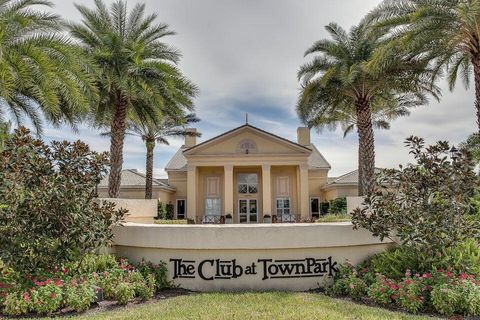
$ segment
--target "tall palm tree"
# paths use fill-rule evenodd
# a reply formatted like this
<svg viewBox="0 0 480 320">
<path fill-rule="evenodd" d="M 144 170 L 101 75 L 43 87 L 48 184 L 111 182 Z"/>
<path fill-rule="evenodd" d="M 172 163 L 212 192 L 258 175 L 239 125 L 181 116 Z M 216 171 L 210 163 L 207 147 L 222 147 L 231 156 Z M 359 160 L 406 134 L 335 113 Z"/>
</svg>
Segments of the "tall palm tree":
<svg viewBox="0 0 480 320">
<path fill-rule="evenodd" d="M 146 176 L 145 199 L 152 199 L 153 164 L 154 149 L 157 143 L 161 144 L 170 145 L 168 140 L 170 137 L 193 136 L 200 136 L 200 134 L 187 129 L 188 125 L 200 121 L 194 114 L 189 114 L 179 119 L 175 119 L 170 117 L 166 117 L 159 122 L 155 123 L 151 121 L 142 122 L 136 121 L 129 121 L 127 125 L 127 134 L 141 137 L 145 143 L 147 151 L 146 158 Z"/>
<path fill-rule="evenodd" d="M 369 65 L 370 60 L 382 41 L 383 30 L 373 30 L 368 20 L 364 20 L 359 25 L 352 28 L 348 33 L 334 22 L 325 27 L 333 39 L 325 39 L 318 41 L 306 51 L 305 55 L 318 54 L 312 61 L 303 65 L 298 72 L 298 77 L 302 82 L 302 88 L 297 106 L 297 113 L 302 120 L 311 127 L 319 127 L 334 123 L 339 119 L 344 121 L 347 114 L 350 119 L 355 119 L 359 140 L 359 151 L 360 195 L 371 194 L 374 189 L 374 179 L 375 158 L 372 114 L 384 110 L 398 110 L 423 104 L 427 102 L 427 92 L 435 96 L 438 91 L 428 80 L 428 73 L 422 71 L 427 70 L 423 61 L 405 56 L 398 56 L 395 63 L 391 62 L 381 67 Z"/>
<path fill-rule="evenodd" d="M 187 110 L 193 110 L 192 98 L 197 94 L 197 87 L 184 77 L 176 66 L 180 56 L 178 51 L 162 42 L 165 37 L 173 34 L 165 23 L 154 23 L 158 15 L 154 14 L 145 15 L 145 4 L 138 4 L 128 13 L 126 2 L 119 0 L 113 2 L 109 10 L 102 0 L 95 0 L 95 8 L 75 4 L 83 19 L 81 23 L 69 23 L 68 25 L 72 36 L 79 41 L 84 49 L 95 61 L 101 70 L 98 82 L 100 90 L 100 102 L 96 109 L 96 122 L 102 124 L 110 120 L 111 141 L 110 154 L 109 197 L 118 198 L 123 160 L 123 149 L 127 116 L 132 116 L 142 121 L 152 121 L 156 124 L 162 116 L 177 116 Z"/>
<path fill-rule="evenodd" d="M 44 0 L 1 0 L 0 6 L 0 119 L 12 118 L 17 124 L 21 124 L 26 115 L 40 134 L 42 127 L 42 116 L 55 125 L 67 122 L 73 125 L 90 110 L 90 105 L 96 97 L 96 91 L 94 77 L 86 58 L 70 40 L 61 34 L 61 22 L 58 16 L 47 12 L 39 11 L 45 7 L 52 7 L 51 2 Z"/>
<path fill-rule="evenodd" d="M 386 0 L 370 14 L 371 18 L 376 21 L 381 28 L 390 27 L 392 31 L 390 35 L 391 41 L 382 54 L 383 57 L 386 51 L 397 51 L 401 48 L 423 58 L 433 62 L 435 70 L 432 80 L 438 79 L 446 69 L 450 91 L 454 89 L 459 74 L 467 88 L 469 86 L 470 78 L 473 73 L 475 85 L 475 97 L 476 119 L 480 133 L 480 0 Z"/>
</svg>

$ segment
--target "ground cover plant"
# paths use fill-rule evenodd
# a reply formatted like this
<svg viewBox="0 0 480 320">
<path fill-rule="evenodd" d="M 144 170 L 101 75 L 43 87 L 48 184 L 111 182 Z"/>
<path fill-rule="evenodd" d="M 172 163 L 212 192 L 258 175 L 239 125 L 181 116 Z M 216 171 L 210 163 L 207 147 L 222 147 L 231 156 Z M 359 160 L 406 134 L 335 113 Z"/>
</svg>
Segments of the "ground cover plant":
<svg viewBox="0 0 480 320">
<path fill-rule="evenodd" d="M 79 267 L 75 261 L 34 276 L 23 274 L 1 264 L 0 273 L 0 319 L 2 314 L 10 316 L 17 316 L 29 314 L 38 314 L 51 315 L 61 311 L 66 312 L 71 311 L 82 312 L 89 309 L 95 303 L 103 299 L 116 301 L 120 305 L 126 304 L 134 299 L 144 301 L 151 299 L 156 292 L 171 286 L 171 284 L 167 279 L 167 269 L 165 263 L 154 264 L 150 262 L 143 261 L 134 265 L 124 258 L 117 259 L 110 254 L 89 254 L 83 260 Z"/>
</svg>

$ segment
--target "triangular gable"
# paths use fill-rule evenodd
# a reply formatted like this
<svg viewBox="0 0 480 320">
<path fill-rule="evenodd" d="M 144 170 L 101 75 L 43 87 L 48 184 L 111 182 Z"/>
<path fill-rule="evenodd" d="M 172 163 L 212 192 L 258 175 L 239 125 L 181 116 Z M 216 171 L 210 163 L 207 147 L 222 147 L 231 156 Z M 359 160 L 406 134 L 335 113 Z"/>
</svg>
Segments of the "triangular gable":
<svg viewBox="0 0 480 320">
<path fill-rule="evenodd" d="M 237 148 L 240 141 L 252 139 L 258 144 L 258 153 L 299 153 L 308 155 L 313 151 L 309 148 L 301 145 L 268 132 L 247 124 L 246 124 L 224 133 L 197 145 L 183 151 L 184 155 L 225 153 L 228 154 L 238 153 Z"/>
</svg>

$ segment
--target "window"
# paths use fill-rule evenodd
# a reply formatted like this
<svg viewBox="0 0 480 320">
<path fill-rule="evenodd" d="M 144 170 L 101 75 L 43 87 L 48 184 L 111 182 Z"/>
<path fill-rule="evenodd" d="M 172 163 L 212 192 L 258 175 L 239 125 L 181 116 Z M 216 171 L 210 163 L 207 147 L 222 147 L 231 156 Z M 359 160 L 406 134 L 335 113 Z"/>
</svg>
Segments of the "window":
<svg viewBox="0 0 480 320">
<path fill-rule="evenodd" d="M 243 174 L 238 174 L 237 179 L 237 187 L 238 193 L 245 194 L 254 194 L 258 193 L 258 175 L 256 174 L 251 174 L 241 173 Z"/>
<path fill-rule="evenodd" d="M 239 223 L 255 223 L 258 221 L 257 210 L 257 200 L 255 199 L 240 199 L 239 202 Z"/>
<path fill-rule="evenodd" d="M 317 197 L 314 197 L 310 198 L 310 208 L 311 216 L 314 217 L 319 217 L 320 215 L 320 205 L 319 198 Z"/>
<path fill-rule="evenodd" d="M 177 219 L 185 219 L 186 205 L 186 200 L 184 199 L 177 199 L 176 204 L 177 202 L 177 209 L 176 211 Z"/>
<path fill-rule="evenodd" d="M 205 215 L 210 216 L 220 216 L 221 214 L 221 202 L 220 198 L 206 198 L 205 203 Z"/>
<path fill-rule="evenodd" d="M 288 198 L 277 198 L 276 201 L 276 208 L 277 216 L 291 215 L 290 214 L 290 199 Z"/>
</svg>

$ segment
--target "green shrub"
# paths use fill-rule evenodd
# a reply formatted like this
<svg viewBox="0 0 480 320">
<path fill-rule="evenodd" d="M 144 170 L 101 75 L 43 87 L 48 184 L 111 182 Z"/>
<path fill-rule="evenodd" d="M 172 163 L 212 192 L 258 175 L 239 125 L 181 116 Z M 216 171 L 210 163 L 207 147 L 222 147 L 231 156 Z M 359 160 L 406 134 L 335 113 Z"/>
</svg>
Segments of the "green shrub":
<svg viewBox="0 0 480 320">
<path fill-rule="evenodd" d="M 50 314 L 60 309 L 62 304 L 63 299 L 62 294 L 62 288 L 52 283 L 51 283 L 44 286 L 40 286 L 35 288 L 32 292 L 33 308 L 37 313 L 46 314 Z"/>
<path fill-rule="evenodd" d="M 78 267 L 77 271 L 82 274 L 99 273 L 117 268 L 118 268 L 118 264 L 114 256 L 110 254 L 87 254 L 83 259 Z"/>
<path fill-rule="evenodd" d="M 432 304 L 436 311 L 442 314 L 448 315 L 448 316 L 452 315 L 457 311 L 458 305 L 461 300 L 461 293 L 457 286 L 453 286 L 450 282 L 445 284 L 437 285 L 432 288 L 431 297 Z"/>
<path fill-rule="evenodd" d="M 423 139 L 416 137 L 409 137 L 406 142 L 416 162 L 397 169 L 383 170 L 377 176 L 377 187 L 374 193 L 365 199 L 365 208 L 353 210 L 352 221 L 356 228 L 365 228 L 381 239 L 388 238 L 394 239 L 404 246 L 412 247 L 433 257 L 438 253 L 449 247 L 454 246 L 470 238 L 480 237 L 480 220 L 471 219 L 471 209 L 470 200 L 479 184 L 479 178 L 474 170 L 475 164 L 470 155 L 463 150 L 449 156 L 451 148 L 447 142 L 442 141 L 426 148 Z"/>
<path fill-rule="evenodd" d="M 398 288 L 397 284 L 392 280 L 387 278 L 383 275 L 377 275 L 376 280 L 370 286 L 367 291 L 367 295 L 374 301 L 379 304 L 386 305 L 392 302 L 392 300 Z"/>
<path fill-rule="evenodd" d="M 155 290 L 155 280 L 153 274 L 148 274 L 147 277 L 150 277 L 150 281 L 154 281 L 149 285 L 146 280 L 143 276 L 139 271 L 134 271 L 129 273 L 126 279 L 128 282 L 132 284 L 135 292 L 135 296 L 140 297 L 144 301 L 148 300 L 152 298 Z"/>
<path fill-rule="evenodd" d="M 322 202 L 320 205 L 320 214 L 324 215 L 328 213 L 329 212 L 329 208 L 330 204 L 329 202 Z"/>
<path fill-rule="evenodd" d="M 155 218 L 155 220 L 165 220 L 167 215 L 166 208 L 166 204 L 162 202 L 158 201 L 157 208 L 157 215 Z"/>
<path fill-rule="evenodd" d="M 422 282 L 422 278 L 412 278 L 408 277 L 398 285 L 399 288 L 396 294 L 396 301 L 399 306 L 412 313 L 416 313 L 423 309 L 426 300 L 424 294 L 424 290 L 425 286 Z"/>
<path fill-rule="evenodd" d="M 165 262 L 161 261 L 157 264 L 153 264 L 152 262 L 143 260 L 138 264 L 137 269 L 143 276 L 146 279 L 150 273 L 155 276 L 155 284 L 156 290 L 160 290 L 165 288 L 169 288 L 173 285 L 167 279 L 168 270 Z"/>
<path fill-rule="evenodd" d="M 90 306 L 95 300 L 96 295 L 94 290 L 92 286 L 87 282 L 81 283 L 72 282 L 64 287 L 64 301 L 66 306 L 71 308 L 78 312 L 82 312 L 88 310 Z"/>
<path fill-rule="evenodd" d="M 345 197 L 341 198 L 338 198 L 330 201 L 328 211 L 329 214 L 346 214 L 347 212 L 347 201 Z"/>
<path fill-rule="evenodd" d="M 114 290 L 115 294 L 115 297 L 114 297 L 118 304 L 124 305 L 126 304 L 134 298 L 135 294 L 134 286 L 130 283 L 125 282 L 121 282 L 116 285 Z"/>
<path fill-rule="evenodd" d="M 480 316 L 480 285 L 469 282 L 465 282 L 464 287 L 463 293 L 461 296 L 460 306 L 463 306 L 463 310 L 465 314 L 473 316 Z"/>
<path fill-rule="evenodd" d="M 364 280 L 360 278 L 353 276 L 352 276 L 348 278 L 346 283 L 347 287 L 347 293 L 352 299 L 357 300 L 361 300 L 366 294 L 367 290 L 367 286 Z"/>
<path fill-rule="evenodd" d="M 96 281 L 97 285 L 102 288 L 105 299 L 115 299 L 115 293 L 116 285 L 124 281 L 124 275 L 123 277 L 124 272 L 121 270 L 114 270 L 110 271 L 106 271 L 98 275 Z"/>
<path fill-rule="evenodd" d="M 113 228 L 122 222 L 125 211 L 115 209 L 115 204 L 108 202 L 99 203 L 95 197 L 95 188 L 107 171 L 108 154 L 91 151 L 85 143 L 79 141 L 71 143 L 54 141 L 49 145 L 38 139 L 33 138 L 27 129 L 21 127 L 5 142 L 5 147 L 0 153 L 0 198 L 3 204 L 0 208 L 0 242 L 2 247 L 0 257 L 6 265 L 20 272 L 34 274 L 41 270 L 50 270 L 70 261 L 80 260 L 81 256 L 98 248 L 109 245 L 113 237 Z"/>
<path fill-rule="evenodd" d="M 12 316 L 17 316 L 22 315 L 28 313 L 32 306 L 31 295 L 27 292 L 23 293 L 17 292 L 12 292 L 6 295 L 3 306 L 5 314 Z"/>
<path fill-rule="evenodd" d="M 166 204 L 166 219 L 171 220 L 174 218 L 174 205 L 170 203 L 168 204 Z"/>
</svg>

